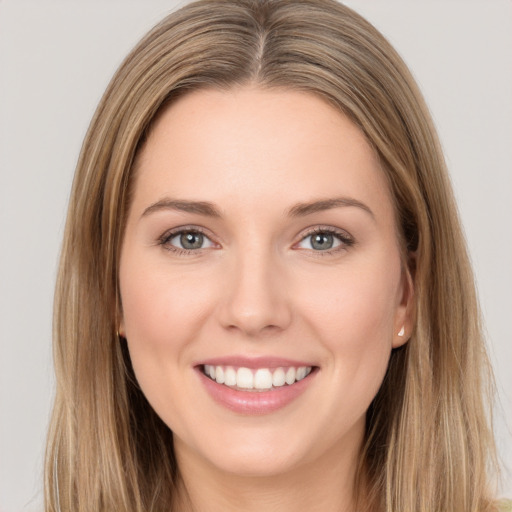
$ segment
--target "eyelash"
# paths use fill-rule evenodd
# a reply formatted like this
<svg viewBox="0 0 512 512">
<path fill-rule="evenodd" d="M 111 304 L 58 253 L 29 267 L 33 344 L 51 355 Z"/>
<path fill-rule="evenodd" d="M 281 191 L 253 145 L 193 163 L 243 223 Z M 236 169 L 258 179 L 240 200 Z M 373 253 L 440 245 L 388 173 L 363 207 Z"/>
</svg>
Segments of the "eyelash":
<svg viewBox="0 0 512 512">
<path fill-rule="evenodd" d="M 338 254 L 339 252 L 344 251 L 356 244 L 354 238 L 346 232 L 329 226 L 318 226 L 306 232 L 301 238 L 297 244 L 317 234 L 324 234 L 331 235 L 337 239 L 340 243 L 340 245 L 331 249 L 321 250 L 308 250 L 316 257 L 334 256 Z"/>
<path fill-rule="evenodd" d="M 330 227 L 318 226 L 304 233 L 294 247 L 308 238 L 318 234 L 324 234 L 331 235 L 339 241 L 340 245 L 332 249 L 318 250 L 306 249 L 315 255 L 322 257 L 336 254 L 341 251 L 346 250 L 354 245 L 355 241 L 347 232 Z M 162 246 L 164 249 L 174 253 L 179 256 L 198 255 L 202 253 L 206 248 L 198 249 L 184 249 L 169 244 L 170 240 L 181 234 L 201 234 L 213 244 L 214 243 L 204 230 L 196 226 L 178 228 L 164 233 L 158 240 L 158 244 Z"/>
<path fill-rule="evenodd" d="M 198 255 L 202 253 L 206 249 L 186 249 L 174 246 L 169 244 L 170 240 L 181 234 L 201 234 L 207 239 L 211 241 L 211 238 L 206 234 L 204 230 L 200 228 L 195 226 L 194 227 L 183 227 L 179 228 L 169 231 L 165 232 L 158 240 L 158 244 L 162 246 L 164 249 L 174 253 L 179 256 Z"/>
</svg>

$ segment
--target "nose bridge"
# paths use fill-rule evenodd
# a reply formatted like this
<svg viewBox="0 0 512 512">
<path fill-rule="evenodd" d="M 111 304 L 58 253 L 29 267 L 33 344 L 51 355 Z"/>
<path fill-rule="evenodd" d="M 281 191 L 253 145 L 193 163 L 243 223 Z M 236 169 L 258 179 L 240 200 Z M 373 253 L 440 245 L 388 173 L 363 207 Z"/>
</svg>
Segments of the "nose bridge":
<svg viewBox="0 0 512 512">
<path fill-rule="evenodd" d="M 223 325 L 228 328 L 237 329 L 248 335 L 254 336 L 270 330 L 281 330 L 287 327 L 291 319 L 290 305 L 287 296 L 283 273 L 276 255 L 267 247 L 253 248 L 252 250 L 242 249 L 233 255 L 233 261 L 230 267 L 228 280 L 229 284 L 226 288 L 226 294 L 223 303 L 221 316 Z"/>
</svg>

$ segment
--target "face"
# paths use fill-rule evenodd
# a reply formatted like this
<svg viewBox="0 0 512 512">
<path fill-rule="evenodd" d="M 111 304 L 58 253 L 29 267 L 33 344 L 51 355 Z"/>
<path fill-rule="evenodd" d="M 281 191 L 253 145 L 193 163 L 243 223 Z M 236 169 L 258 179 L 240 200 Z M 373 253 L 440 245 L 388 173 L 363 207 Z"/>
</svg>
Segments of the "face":
<svg viewBox="0 0 512 512">
<path fill-rule="evenodd" d="M 198 91 L 185 96 L 169 107 L 159 118 L 137 160 L 135 186 L 122 248 L 119 279 L 122 304 L 121 333 L 126 337 L 136 377 L 150 404 L 173 432 L 178 461 L 194 460 L 221 471 L 249 475 L 274 475 L 355 455 L 362 441 L 366 412 L 384 377 L 391 350 L 407 339 L 410 284 L 402 268 L 391 195 L 378 160 L 356 125 L 318 98 L 308 93 L 245 88 L 229 91 Z M 406 335 L 398 336 L 404 324 Z"/>
</svg>

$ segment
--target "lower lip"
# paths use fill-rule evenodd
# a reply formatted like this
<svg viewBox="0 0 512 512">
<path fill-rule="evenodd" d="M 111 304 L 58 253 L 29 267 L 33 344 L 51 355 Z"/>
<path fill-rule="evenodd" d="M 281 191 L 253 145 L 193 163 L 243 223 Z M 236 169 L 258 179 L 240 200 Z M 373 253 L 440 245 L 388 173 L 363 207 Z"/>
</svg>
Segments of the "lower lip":
<svg viewBox="0 0 512 512">
<path fill-rule="evenodd" d="M 311 383 L 316 373 L 316 368 L 305 378 L 290 385 L 286 385 L 267 391 L 241 391 L 218 383 L 205 375 L 200 368 L 196 368 L 207 391 L 216 402 L 230 410 L 237 413 L 249 415 L 261 415 L 270 413 L 283 408 L 300 396 L 307 388 Z"/>
</svg>

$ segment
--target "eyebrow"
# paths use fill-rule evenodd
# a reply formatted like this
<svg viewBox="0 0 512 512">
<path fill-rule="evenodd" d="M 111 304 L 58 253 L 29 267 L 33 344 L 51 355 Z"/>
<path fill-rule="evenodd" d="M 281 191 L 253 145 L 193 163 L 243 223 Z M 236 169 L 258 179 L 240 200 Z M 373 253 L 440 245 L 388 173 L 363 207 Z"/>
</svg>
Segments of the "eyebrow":
<svg viewBox="0 0 512 512">
<path fill-rule="evenodd" d="M 210 217 L 221 217 L 221 215 L 217 208 L 211 202 L 201 201 L 175 200 L 174 199 L 166 198 L 156 202 L 144 210 L 142 217 L 146 216 L 152 213 L 163 210 L 173 210 L 197 214 Z"/>
<path fill-rule="evenodd" d="M 312 214 L 318 212 L 340 207 L 356 207 L 361 209 L 370 214 L 372 218 L 375 218 L 373 211 L 364 203 L 356 199 L 344 197 L 339 197 L 337 198 L 331 198 L 302 203 L 300 203 L 294 206 L 288 211 L 288 215 L 292 217 L 300 217 Z"/>
<path fill-rule="evenodd" d="M 288 210 L 287 215 L 291 217 L 303 217 L 318 212 L 341 207 L 356 207 L 361 209 L 375 218 L 374 214 L 370 208 L 364 203 L 356 199 L 344 197 L 338 197 L 318 200 L 296 204 Z M 165 198 L 153 204 L 143 211 L 141 218 L 155 212 L 165 210 L 172 210 L 179 211 L 201 215 L 209 217 L 221 218 L 222 216 L 220 212 L 213 203 L 205 201 L 176 200 L 176 199 Z"/>
</svg>

